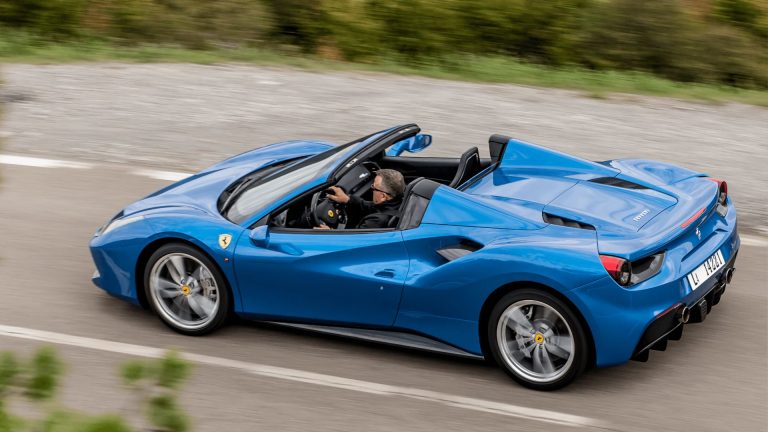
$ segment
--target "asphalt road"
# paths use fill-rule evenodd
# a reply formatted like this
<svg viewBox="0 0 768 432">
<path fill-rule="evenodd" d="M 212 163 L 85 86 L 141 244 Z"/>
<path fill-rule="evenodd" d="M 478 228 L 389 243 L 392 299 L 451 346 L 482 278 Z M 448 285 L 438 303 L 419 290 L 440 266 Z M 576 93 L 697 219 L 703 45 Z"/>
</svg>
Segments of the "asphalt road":
<svg viewBox="0 0 768 432">
<path fill-rule="evenodd" d="M 87 246 L 93 231 L 124 205 L 167 183 L 135 175 L 124 165 L 102 165 L 92 169 L 49 168 L 3 165 L 0 189 L 0 325 L 98 339 L 100 346 L 113 342 L 160 348 L 175 347 L 187 353 L 206 355 L 209 361 L 198 364 L 182 396 L 183 407 L 192 415 L 196 431 L 278 430 L 283 431 L 433 431 L 522 430 L 711 431 L 765 431 L 768 427 L 768 338 L 766 270 L 768 262 L 765 246 L 742 246 L 733 283 L 720 303 L 704 323 L 686 326 L 682 341 L 671 342 L 667 352 L 651 352 L 651 361 L 589 372 L 571 386 L 554 393 L 533 392 L 516 385 L 500 370 L 482 363 L 315 335 L 252 323 L 237 323 L 207 337 L 195 338 L 174 334 L 147 312 L 110 297 L 89 283 L 93 268 Z M 56 345 L 69 367 L 61 401 L 67 406 L 93 412 L 116 411 L 136 418 L 129 394 L 121 390 L 116 373 L 118 365 L 132 355 L 74 345 Z M 594 420 L 592 426 L 560 425 L 528 416 L 516 417 L 498 411 L 466 408 L 477 400 L 525 409 L 537 409 Z M 11 349 L 25 353 L 41 345 L 39 341 L 15 337 L 0 331 L 0 350 Z M 311 378 L 298 379 L 228 366 L 232 360 L 258 371 L 277 366 Z M 380 384 L 399 391 L 361 391 L 361 385 L 373 388 Z M 330 385 L 356 379 L 354 386 Z"/>
</svg>

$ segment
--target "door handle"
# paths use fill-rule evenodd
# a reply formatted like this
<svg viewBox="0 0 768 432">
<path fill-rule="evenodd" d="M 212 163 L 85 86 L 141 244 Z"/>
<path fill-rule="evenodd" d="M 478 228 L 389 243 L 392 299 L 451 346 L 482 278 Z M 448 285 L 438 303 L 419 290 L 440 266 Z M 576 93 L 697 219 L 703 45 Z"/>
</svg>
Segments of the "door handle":
<svg viewBox="0 0 768 432">
<path fill-rule="evenodd" d="M 382 270 L 375 273 L 375 276 L 385 278 L 394 278 L 395 276 L 395 271 L 390 269 L 384 269 L 386 270 Z"/>
</svg>

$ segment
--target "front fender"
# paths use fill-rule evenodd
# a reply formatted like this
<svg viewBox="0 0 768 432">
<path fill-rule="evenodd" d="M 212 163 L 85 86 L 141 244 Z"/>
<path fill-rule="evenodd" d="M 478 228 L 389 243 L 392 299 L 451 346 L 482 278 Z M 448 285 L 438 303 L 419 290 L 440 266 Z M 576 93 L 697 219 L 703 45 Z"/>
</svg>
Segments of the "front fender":
<svg viewBox="0 0 768 432">
<path fill-rule="evenodd" d="M 226 279 L 232 291 L 234 304 L 234 310 L 238 313 L 242 311 L 242 298 L 234 269 L 234 246 L 246 230 L 241 227 L 226 220 L 213 218 L 202 213 L 192 216 L 188 214 L 175 214 L 171 212 L 146 216 L 148 223 L 154 228 L 154 232 L 148 239 L 145 247 L 151 248 L 155 245 L 177 239 L 193 245 L 205 253 L 218 267 Z M 224 248 L 220 242 L 220 236 L 232 236 L 229 242 Z"/>
</svg>

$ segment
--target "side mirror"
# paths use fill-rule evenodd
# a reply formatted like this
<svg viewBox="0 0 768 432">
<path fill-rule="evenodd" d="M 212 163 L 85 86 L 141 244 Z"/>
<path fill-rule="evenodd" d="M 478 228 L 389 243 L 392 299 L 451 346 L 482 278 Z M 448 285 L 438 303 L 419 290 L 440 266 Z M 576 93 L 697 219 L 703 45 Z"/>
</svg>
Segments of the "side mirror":
<svg viewBox="0 0 768 432">
<path fill-rule="evenodd" d="M 415 153 L 422 151 L 431 145 L 432 141 L 432 136 L 427 134 L 417 134 L 415 136 L 405 139 L 394 144 L 386 151 L 386 155 L 393 157 L 398 156 L 404 152 Z"/>
<path fill-rule="evenodd" d="M 264 248 L 268 247 L 269 241 L 269 230 L 267 225 L 261 225 L 251 230 L 249 236 L 254 245 Z"/>
</svg>

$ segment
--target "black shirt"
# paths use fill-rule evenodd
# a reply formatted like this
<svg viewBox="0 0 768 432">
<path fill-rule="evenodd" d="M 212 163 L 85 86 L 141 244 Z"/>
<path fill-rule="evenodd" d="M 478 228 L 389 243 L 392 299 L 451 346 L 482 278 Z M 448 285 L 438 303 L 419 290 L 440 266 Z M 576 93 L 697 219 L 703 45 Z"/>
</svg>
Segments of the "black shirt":
<svg viewBox="0 0 768 432">
<path fill-rule="evenodd" d="M 402 197 L 397 197 L 377 205 L 370 201 L 363 200 L 356 196 L 351 196 L 347 205 L 348 211 L 360 217 L 360 221 L 356 228 L 359 229 L 365 229 L 386 228 L 390 219 L 399 214 L 401 203 L 402 205 Z"/>
</svg>

